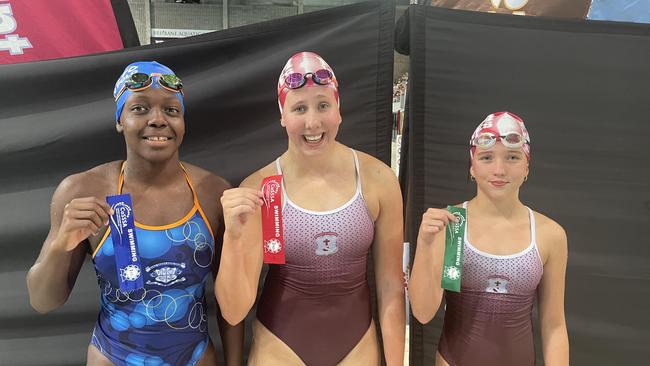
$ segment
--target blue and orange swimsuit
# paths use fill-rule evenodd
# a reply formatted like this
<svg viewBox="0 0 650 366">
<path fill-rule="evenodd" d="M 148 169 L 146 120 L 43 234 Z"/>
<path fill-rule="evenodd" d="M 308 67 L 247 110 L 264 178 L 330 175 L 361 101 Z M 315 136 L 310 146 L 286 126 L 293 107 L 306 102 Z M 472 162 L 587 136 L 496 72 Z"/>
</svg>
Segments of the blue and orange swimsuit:
<svg viewBox="0 0 650 366">
<path fill-rule="evenodd" d="M 202 356 L 209 342 L 207 326 L 208 315 L 204 289 L 206 281 L 211 274 L 215 248 L 213 232 L 205 215 L 199 204 L 197 196 L 187 173 L 183 170 L 194 199 L 194 206 L 183 218 L 174 223 L 162 226 L 149 226 L 135 222 L 138 247 L 144 279 L 144 289 L 126 293 L 120 291 L 116 270 L 113 245 L 108 229 L 93 254 L 93 261 L 101 293 L 101 308 L 92 336 L 91 343 L 116 365 L 154 365 L 158 366 L 185 365 L 195 365 Z M 121 193 L 123 185 L 123 166 L 118 181 L 118 192 Z"/>
</svg>

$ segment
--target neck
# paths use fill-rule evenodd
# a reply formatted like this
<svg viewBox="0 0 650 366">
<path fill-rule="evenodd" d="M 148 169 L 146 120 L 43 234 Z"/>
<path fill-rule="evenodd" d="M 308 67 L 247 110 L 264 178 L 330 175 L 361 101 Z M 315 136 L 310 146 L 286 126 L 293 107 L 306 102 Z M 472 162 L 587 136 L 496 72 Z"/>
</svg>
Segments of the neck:
<svg viewBox="0 0 650 366">
<path fill-rule="evenodd" d="M 341 144 L 337 143 L 331 145 L 328 149 L 320 154 L 311 156 L 300 153 L 290 147 L 282 156 L 284 166 L 289 166 L 293 175 L 304 176 L 323 176 L 330 172 L 337 171 L 341 165 L 340 162 L 345 160 L 347 156 L 345 150 Z"/>
<path fill-rule="evenodd" d="M 469 206 L 471 204 L 473 210 L 477 210 L 483 214 L 491 216 L 500 216 L 506 218 L 510 218 L 516 215 L 524 206 L 519 199 L 518 192 L 509 196 L 496 198 L 483 193 L 478 188 L 477 192 L 477 196 L 468 203 Z"/>
<path fill-rule="evenodd" d="M 177 154 L 174 158 L 160 162 L 152 162 L 141 159 L 133 158 L 128 155 L 124 168 L 124 180 L 132 185 L 163 186 L 175 181 L 182 170 L 180 164 Z"/>
</svg>

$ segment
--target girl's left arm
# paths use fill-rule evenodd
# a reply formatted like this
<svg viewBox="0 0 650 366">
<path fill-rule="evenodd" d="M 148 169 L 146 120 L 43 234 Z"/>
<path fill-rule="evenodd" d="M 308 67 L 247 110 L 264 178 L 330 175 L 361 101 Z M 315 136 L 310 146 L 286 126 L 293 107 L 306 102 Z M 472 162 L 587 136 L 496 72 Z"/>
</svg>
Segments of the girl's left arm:
<svg viewBox="0 0 650 366">
<path fill-rule="evenodd" d="M 569 365 L 569 345 L 564 308 L 565 278 L 568 254 L 566 233 L 561 226 L 549 219 L 545 229 L 540 237 L 543 241 L 549 252 L 544 268 L 544 272 L 538 292 L 539 315 L 541 330 L 544 362 L 546 366 Z"/>
<path fill-rule="evenodd" d="M 401 191 L 397 180 L 393 171 L 382 163 L 377 162 L 380 166 L 375 172 L 373 182 L 379 198 L 379 213 L 375 222 L 375 233 L 373 246 L 374 269 L 378 303 L 379 320 L 382 333 L 384 352 L 386 360 L 388 366 L 403 365 L 405 341 L 405 312 L 404 275 L 402 267 L 403 245 L 403 212 Z"/>
<path fill-rule="evenodd" d="M 224 230 L 223 210 L 220 203 L 220 199 L 224 190 L 230 188 L 230 184 L 222 178 L 206 172 L 201 173 L 196 169 L 191 169 L 194 173 L 193 180 L 196 184 L 197 192 L 201 206 L 208 220 L 214 235 L 214 241 L 215 245 L 214 256 L 211 267 L 213 278 L 214 281 L 218 272 L 223 242 Z M 223 349 L 223 357 L 226 366 L 234 366 L 242 365 L 243 361 L 244 341 L 244 320 L 236 325 L 231 325 L 224 319 L 218 302 L 216 302 L 216 318 Z"/>
</svg>

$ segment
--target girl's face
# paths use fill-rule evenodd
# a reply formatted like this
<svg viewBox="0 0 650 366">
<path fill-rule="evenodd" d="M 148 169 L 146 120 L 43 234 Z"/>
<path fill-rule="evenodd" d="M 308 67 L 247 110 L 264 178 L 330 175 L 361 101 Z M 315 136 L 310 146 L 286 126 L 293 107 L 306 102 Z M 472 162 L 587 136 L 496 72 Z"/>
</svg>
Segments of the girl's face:
<svg viewBox="0 0 650 366">
<path fill-rule="evenodd" d="M 286 129 L 289 140 L 289 148 L 310 156 L 319 154 L 326 150 L 334 144 L 338 131 L 339 126 L 342 120 L 333 89 L 324 86 L 316 85 L 314 86 L 307 86 L 297 89 L 290 90 L 285 100 L 281 121 L 282 126 Z"/>
<path fill-rule="evenodd" d="M 494 198 L 513 194 L 517 194 L 520 187 L 523 183 L 529 171 L 528 166 L 528 161 L 522 149 L 510 149 L 505 147 L 501 142 L 497 142 L 495 145 L 488 149 L 476 149 L 474 156 L 471 162 L 470 173 L 475 179 L 479 190 L 489 196 Z"/>
<path fill-rule="evenodd" d="M 135 92 L 128 97 L 121 114 L 119 123 L 116 125 L 117 131 L 123 134 L 126 142 L 128 152 L 151 162 L 159 162 L 167 160 L 177 154 L 185 132 L 185 126 L 181 103 L 174 93 L 161 88 L 148 88 L 142 91 Z"/>
</svg>

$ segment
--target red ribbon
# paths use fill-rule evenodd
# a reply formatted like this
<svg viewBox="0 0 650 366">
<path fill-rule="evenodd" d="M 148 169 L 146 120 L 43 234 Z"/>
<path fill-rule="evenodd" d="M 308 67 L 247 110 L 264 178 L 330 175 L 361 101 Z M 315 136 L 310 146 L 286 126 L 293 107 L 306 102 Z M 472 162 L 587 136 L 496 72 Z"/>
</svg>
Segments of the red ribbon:
<svg viewBox="0 0 650 366">
<path fill-rule="evenodd" d="M 284 242 L 283 235 L 282 212 L 282 175 L 277 175 L 264 178 L 262 182 L 263 204 L 261 209 L 262 213 L 262 229 L 264 257 L 264 263 L 273 264 L 285 264 Z"/>
</svg>

